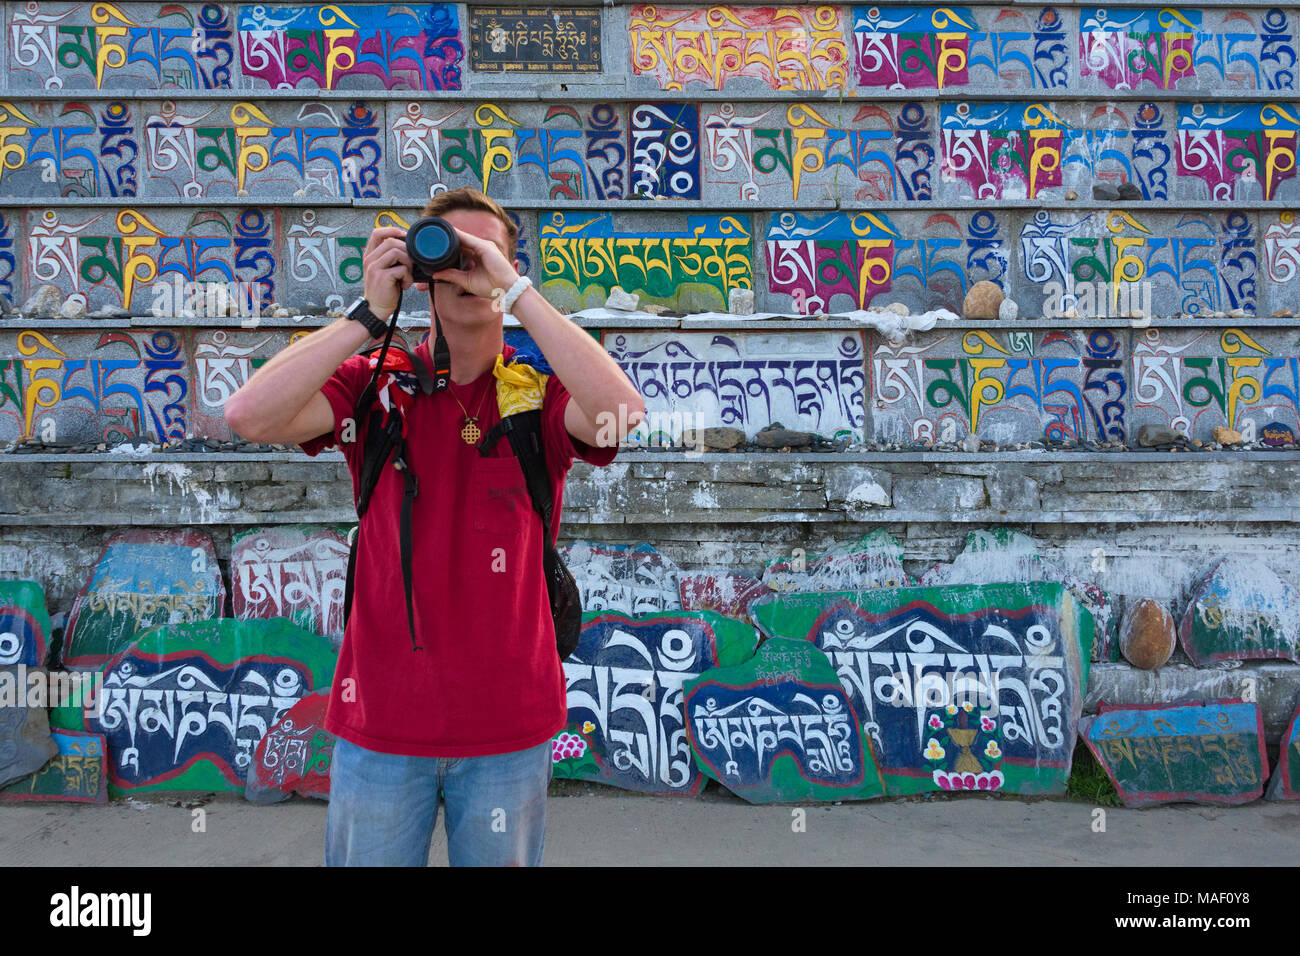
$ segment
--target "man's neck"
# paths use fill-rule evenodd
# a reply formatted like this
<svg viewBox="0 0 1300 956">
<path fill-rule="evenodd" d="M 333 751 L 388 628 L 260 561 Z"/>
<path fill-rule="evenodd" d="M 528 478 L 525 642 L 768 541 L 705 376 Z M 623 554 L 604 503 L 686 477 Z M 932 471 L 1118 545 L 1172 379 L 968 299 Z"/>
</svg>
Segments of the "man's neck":
<svg viewBox="0 0 1300 956">
<path fill-rule="evenodd" d="M 498 325 L 468 330 L 461 327 L 450 327 L 444 321 L 443 330 L 451 357 L 451 378 L 453 383 L 458 385 L 473 381 L 492 368 L 504 345 L 502 327 Z M 432 351 L 432 338 L 428 344 Z"/>
</svg>

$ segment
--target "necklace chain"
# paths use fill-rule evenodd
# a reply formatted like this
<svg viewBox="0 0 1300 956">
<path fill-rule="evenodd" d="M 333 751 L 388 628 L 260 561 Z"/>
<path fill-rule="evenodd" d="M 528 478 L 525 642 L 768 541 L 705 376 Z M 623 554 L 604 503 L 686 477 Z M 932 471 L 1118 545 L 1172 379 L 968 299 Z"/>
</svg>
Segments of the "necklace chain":
<svg viewBox="0 0 1300 956">
<path fill-rule="evenodd" d="M 465 416 L 460 432 L 463 441 L 470 445 L 477 445 L 483 433 L 476 423 L 484 402 L 491 389 L 491 376 L 489 376 L 489 387 L 484 391 L 474 415 L 470 416 L 465 406 L 450 388 L 448 390 L 452 395 Z"/>
</svg>

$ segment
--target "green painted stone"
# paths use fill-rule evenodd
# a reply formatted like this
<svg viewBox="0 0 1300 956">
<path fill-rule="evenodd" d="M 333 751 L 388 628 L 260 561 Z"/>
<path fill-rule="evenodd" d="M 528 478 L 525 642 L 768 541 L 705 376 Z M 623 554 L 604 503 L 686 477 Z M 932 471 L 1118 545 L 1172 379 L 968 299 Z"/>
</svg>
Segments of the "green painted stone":
<svg viewBox="0 0 1300 956">
<path fill-rule="evenodd" d="M 51 623 L 47 612 L 44 590 L 38 582 L 21 580 L 0 581 L 0 666 L 23 664 L 29 667 L 42 667 L 46 662 L 51 634 Z"/>
<path fill-rule="evenodd" d="M 1298 707 L 1279 742 L 1279 760 L 1271 780 L 1267 796 L 1271 800 L 1300 800 L 1300 707 Z"/>
<path fill-rule="evenodd" d="M 689 742 L 699 769 L 750 803 L 861 800 L 882 796 L 885 790 L 869 743 L 828 658 L 806 641 L 773 638 L 763 642 L 750 660 L 733 666 L 713 669 L 685 684 L 685 707 Z"/>
<path fill-rule="evenodd" d="M 1221 660 L 1268 659 L 1300 660 L 1300 594 L 1290 587 L 1264 562 L 1246 557 L 1230 556 L 1217 561 L 1197 580 L 1192 590 L 1192 597 L 1179 625 L 1179 638 L 1185 652 L 1197 666 Z"/>
<path fill-rule="evenodd" d="M 698 796 L 705 782 L 696 769 L 686 738 L 682 691 L 684 682 L 716 667 L 735 665 L 751 657 L 758 639 L 753 625 L 710 611 L 672 611 L 635 617 L 610 611 L 584 613 L 582 630 L 577 650 L 564 662 L 568 704 L 567 728 L 552 741 L 553 776 L 558 779 L 585 779 L 631 790 L 666 795 Z"/>
<path fill-rule="evenodd" d="M 1095 621 L 1062 583 L 1037 583 L 779 594 L 751 603 L 750 614 L 764 635 L 808 641 L 827 654 L 871 745 L 891 795 L 948 790 L 995 790 L 1029 794 L 1064 794 L 1070 769 L 1095 632 Z"/>
<path fill-rule="evenodd" d="M 55 730 L 50 734 L 57 748 L 57 754 L 37 772 L 7 785 L 0 792 L 0 803 L 29 802 L 73 802 L 103 804 L 108 802 L 105 767 L 106 753 L 105 739 L 102 735 L 66 730 Z"/>
<path fill-rule="evenodd" d="M 1260 799 L 1268 772 L 1262 715 L 1257 704 L 1234 700 L 1116 707 L 1100 706 L 1098 715 L 1081 721 L 1083 739 L 1110 778 L 1126 807 L 1141 807 L 1178 801 L 1215 805 L 1236 805 Z"/>
<path fill-rule="evenodd" d="M 68 621 L 62 659 L 68 668 L 96 670 L 129 645 L 140 632 L 156 626 L 219 618 L 224 610 L 225 586 L 210 537 L 192 531 L 134 529 L 113 534 L 106 542 L 90 580 L 74 602 Z"/>
<path fill-rule="evenodd" d="M 968 532 L 963 550 L 949 565 L 938 565 L 921 575 L 919 584 L 928 587 L 1009 583 L 1060 582 L 1068 587 L 1080 604 L 1090 612 L 1097 624 L 1098 634 L 1092 650 L 1093 660 L 1119 660 L 1118 641 L 1118 623 L 1111 598 L 1103 589 L 1071 573 L 1043 556 L 1035 539 L 1013 529 L 1001 527 Z"/>
<path fill-rule="evenodd" d="M 824 591 L 908 586 L 914 582 L 902 566 L 903 549 L 893 537 L 883 530 L 878 529 L 850 543 L 839 545 L 817 554 L 783 556 L 766 562 L 761 579 L 772 591 Z"/>
<path fill-rule="evenodd" d="M 149 630 L 104 666 L 102 687 L 89 714 L 75 708 L 75 701 L 56 709 L 59 724 L 106 735 L 110 793 L 158 790 L 243 791 L 255 748 L 267 731 L 300 699 L 332 682 L 336 658 L 328 639 L 308 632 L 283 618 L 241 621 L 230 619 L 161 626 Z"/>
</svg>

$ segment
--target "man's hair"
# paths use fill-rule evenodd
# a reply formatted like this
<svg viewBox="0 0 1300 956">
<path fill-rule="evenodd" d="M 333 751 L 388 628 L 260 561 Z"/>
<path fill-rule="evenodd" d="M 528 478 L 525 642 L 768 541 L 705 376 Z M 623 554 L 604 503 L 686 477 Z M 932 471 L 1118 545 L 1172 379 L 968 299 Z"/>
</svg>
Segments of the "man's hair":
<svg viewBox="0 0 1300 956">
<path fill-rule="evenodd" d="M 513 259 L 517 244 L 519 230 L 515 223 L 497 202 L 479 190 L 469 186 L 465 186 L 440 193 L 429 200 L 421 211 L 421 217 L 436 216 L 443 217 L 446 213 L 456 210 L 470 210 L 486 212 L 496 216 L 506 228 L 507 240 L 506 257 Z"/>
</svg>

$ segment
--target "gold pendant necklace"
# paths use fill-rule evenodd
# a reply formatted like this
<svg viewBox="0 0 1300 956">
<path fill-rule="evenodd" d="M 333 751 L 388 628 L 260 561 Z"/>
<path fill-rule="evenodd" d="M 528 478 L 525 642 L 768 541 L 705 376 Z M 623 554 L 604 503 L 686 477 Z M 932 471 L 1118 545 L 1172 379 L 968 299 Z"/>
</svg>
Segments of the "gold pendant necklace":
<svg viewBox="0 0 1300 956">
<path fill-rule="evenodd" d="M 465 416 L 460 432 L 461 439 L 468 445 L 477 445 L 483 434 L 477 423 L 479 413 L 491 387 L 491 378 L 489 378 L 489 387 L 485 390 L 474 415 L 470 416 L 467 410 L 456 395 L 452 392 L 452 397 L 456 400 Z"/>
</svg>

